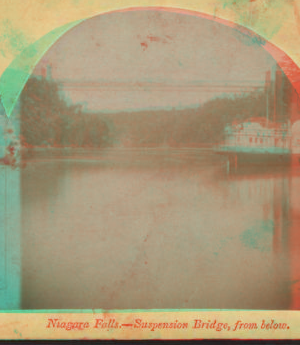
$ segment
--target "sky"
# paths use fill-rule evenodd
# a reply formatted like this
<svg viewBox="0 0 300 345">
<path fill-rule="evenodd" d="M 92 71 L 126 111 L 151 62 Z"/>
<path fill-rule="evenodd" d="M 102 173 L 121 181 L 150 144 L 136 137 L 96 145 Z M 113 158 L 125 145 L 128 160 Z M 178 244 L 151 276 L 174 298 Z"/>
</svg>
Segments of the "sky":
<svg viewBox="0 0 300 345">
<path fill-rule="evenodd" d="M 224 85 L 264 85 L 266 71 L 274 67 L 275 62 L 258 42 L 231 28 L 210 20 L 183 14 L 158 11 L 133 11 L 100 15 L 87 20 L 68 32 L 51 47 L 34 70 L 34 74 L 40 74 L 44 66 L 51 63 L 53 79 L 71 83 L 64 90 L 66 97 L 74 103 L 84 103 L 90 111 L 124 111 L 141 109 L 197 106 L 210 99 L 223 94 L 230 89 Z M 222 86 L 221 90 L 215 86 Z"/>
</svg>

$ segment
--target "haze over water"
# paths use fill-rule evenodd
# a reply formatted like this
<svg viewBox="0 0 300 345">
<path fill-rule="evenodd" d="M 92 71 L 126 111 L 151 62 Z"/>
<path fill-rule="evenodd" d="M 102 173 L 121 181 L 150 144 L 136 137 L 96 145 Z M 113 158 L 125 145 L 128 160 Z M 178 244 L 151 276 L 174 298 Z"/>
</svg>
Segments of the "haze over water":
<svg viewBox="0 0 300 345">
<path fill-rule="evenodd" d="M 23 297 L 22 308 L 30 309 L 83 308 L 124 309 L 147 308 L 293 309 L 297 307 L 297 260 L 299 244 L 297 237 L 297 213 L 295 209 L 300 179 L 285 168 L 269 169 L 256 168 L 251 172 L 244 170 L 228 173 L 224 159 L 207 151 L 193 149 L 169 150 L 155 149 L 115 150 L 109 149 L 97 154 L 87 151 L 80 152 L 88 158 L 57 159 L 30 158 L 22 172 L 22 199 Z"/>
<path fill-rule="evenodd" d="M 164 308 L 211 309 L 299 309 L 300 239 L 298 233 L 300 182 L 299 169 L 250 167 L 228 172 L 226 160 L 208 150 L 186 148 L 211 146 L 220 142 L 226 125 L 252 117 L 266 117 L 266 103 L 274 115 L 278 103 L 281 107 L 276 118 L 286 121 L 290 113 L 291 87 L 281 74 L 274 60 L 263 48 L 263 43 L 234 29 L 203 18 L 159 11 L 133 11 L 99 16 L 86 21 L 69 31 L 51 47 L 37 66 L 22 95 L 21 110 L 23 143 L 25 147 L 36 148 L 25 160 L 26 167 L 21 170 L 22 224 L 22 309 L 160 309 Z M 276 85 L 277 76 L 281 81 L 279 94 Z M 266 83 L 267 75 L 273 83 Z M 91 151 L 82 147 L 95 147 Z"/>
</svg>

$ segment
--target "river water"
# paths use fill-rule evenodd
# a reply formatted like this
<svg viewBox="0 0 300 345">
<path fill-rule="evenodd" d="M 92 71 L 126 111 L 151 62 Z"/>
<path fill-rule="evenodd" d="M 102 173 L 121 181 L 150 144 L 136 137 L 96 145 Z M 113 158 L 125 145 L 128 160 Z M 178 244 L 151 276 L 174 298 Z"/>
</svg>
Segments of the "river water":
<svg viewBox="0 0 300 345">
<path fill-rule="evenodd" d="M 299 309 L 300 249 L 300 174 L 299 168 L 275 167 L 239 167 L 234 171 L 228 171 L 225 159 L 208 151 L 196 149 L 162 149 L 116 150 L 108 149 L 100 152 L 82 151 L 72 157 L 49 155 L 31 155 L 21 173 L 22 215 L 22 309 L 80 309 L 84 308 L 125 309 L 181 308 L 192 309 Z"/>
</svg>

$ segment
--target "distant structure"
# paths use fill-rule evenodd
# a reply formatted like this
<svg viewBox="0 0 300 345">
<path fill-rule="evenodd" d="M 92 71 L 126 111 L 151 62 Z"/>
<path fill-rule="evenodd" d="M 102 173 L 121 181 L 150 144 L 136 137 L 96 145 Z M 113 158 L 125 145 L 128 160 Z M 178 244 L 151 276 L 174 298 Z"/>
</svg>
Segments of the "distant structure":
<svg viewBox="0 0 300 345">
<path fill-rule="evenodd" d="M 48 64 L 45 64 L 41 66 L 39 71 L 36 71 L 37 73 L 38 74 L 44 78 L 48 80 L 52 80 L 52 64 L 46 63 Z"/>
<path fill-rule="evenodd" d="M 46 78 L 47 80 L 51 80 L 52 78 L 52 65 L 50 64 L 48 64 L 46 68 Z"/>
<path fill-rule="evenodd" d="M 217 145 L 216 152 L 227 156 L 229 169 L 232 165 L 236 168 L 239 163 L 252 163 L 268 164 L 272 162 L 279 164 L 286 162 L 300 162 L 300 138 L 299 99 L 298 95 L 292 86 L 284 76 L 283 72 L 277 65 L 276 67 L 266 73 L 265 89 L 266 101 L 266 109 L 264 117 L 252 117 L 246 121 L 240 122 L 235 121 L 230 125 L 226 127 L 224 135 L 225 139 L 223 143 Z"/>
</svg>

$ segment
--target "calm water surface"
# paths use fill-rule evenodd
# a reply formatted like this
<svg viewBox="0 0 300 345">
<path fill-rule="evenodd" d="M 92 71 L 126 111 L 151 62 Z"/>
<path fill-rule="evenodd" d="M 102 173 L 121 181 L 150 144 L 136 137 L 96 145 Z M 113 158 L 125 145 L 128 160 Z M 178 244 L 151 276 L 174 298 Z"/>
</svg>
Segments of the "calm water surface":
<svg viewBox="0 0 300 345">
<path fill-rule="evenodd" d="M 192 150 L 107 150 L 100 153 L 82 152 L 72 159 L 55 157 L 49 155 L 31 156 L 22 172 L 22 246 L 23 250 L 22 307 L 27 309 L 88 308 L 122 309 L 153 308 L 299 309 L 300 247 L 300 173 L 297 169 L 250 167 L 228 172 L 224 158 L 205 151 Z"/>
</svg>

